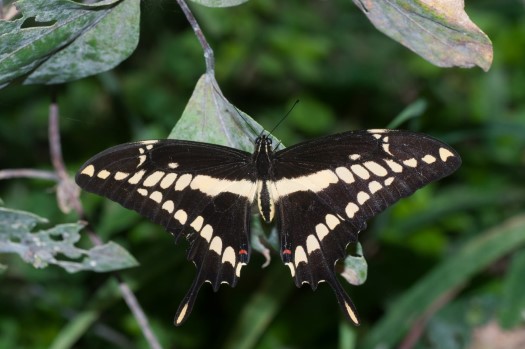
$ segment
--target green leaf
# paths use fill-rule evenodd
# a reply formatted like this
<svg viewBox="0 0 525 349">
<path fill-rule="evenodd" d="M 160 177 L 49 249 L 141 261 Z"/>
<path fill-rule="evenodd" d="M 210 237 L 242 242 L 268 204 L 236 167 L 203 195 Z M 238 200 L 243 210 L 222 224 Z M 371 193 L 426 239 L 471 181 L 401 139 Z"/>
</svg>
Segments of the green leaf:
<svg viewBox="0 0 525 349">
<path fill-rule="evenodd" d="M 31 213 L 26 212 L 0 208 L 0 253 L 16 253 L 25 261 L 32 264 L 36 268 L 44 268 L 51 264 L 57 265 L 71 273 L 83 270 L 90 270 L 98 272 L 104 272 L 132 267 L 138 265 L 137 261 L 123 248 L 112 242 L 86 250 L 74 246 L 80 239 L 79 230 L 84 226 L 80 224 L 61 224 L 47 230 L 41 230 L 37 232 L 31 232 L 38 223 L 46 223 L 46 220 Z"/>
<path fill-rule="evenodd" d="M 167 138 L 174 139 L 190 140 L 223 145 L 252 152 L 254 147 L 254 139 L 264 132 L 264 128 L 246 114 L 242 112 L 232 105 L 223 95 L 213 75 L 209 74 L 204 74 L 200 78 L 188 103 L 180 119 Z M 281 144 L 274 137 L 274 144 Z"/>
<path fill-rule="evenodd" d="M 254 347 L 257 342 L 267 329 L 275 316 L 283 307 L 286 299 L 292 289 L 293 284 L 289 282 L 289 273 L 283 273 L 279 265 L 275 263 L 268 268 L 262 284 L 257 293 L 253 295 L 248 303 L 242 310 L 226 341 L 224 348 L 249 349 Z"/>
<path fill-rule="evenodd" d="M 468 282 L 473 276 L 501 257 L 510 252 L 520 245 L 525 244 L 525 214 L 508 220 L 490 230 L 480 234 L 451 255 L 398 299 L 393 304 L 386 314 L 368 334 L 362 344 L 362 348 L 367 349 L 382 347 L 388 348 L 393 346 L 436 299 Z"/>
<path fill-rule="evenodd" d="M 249 0 L 190 0 L 192 1 L 199 4 L 209 7 L 230 7 L 239 5 L 244 3 L 248 1 Z"/>
<path fill-rule="evenodd" d="M 348 255 L 344 260 L 344 268 L 340 275 L 352 285 L 362 285 L 366 281 L 367 277 L 368 266 L 366 260 L 363 255 L 362 247 L 360 243 L 357 243 L 356 250 L 356 255 Z"/>
<path fill-rule="evenodd" d="M 84 4 L 67 0 L 19 0 L 16 5 L 22 17 L 13 21 L 0 21 L 0 88 L 6 85 L 15 79 L 27 75 L 24 84 L 54 84 L 67 82 L 102 72 L 113 68 L 129 56 L 137 46 L 139 36 L 140 0 L 107 0 L 92 4 Z"/>
<path fill-rule="evenodd" d="M 387 128 L 394 129 L 398 128 L 405 122 L 413 118 L 420 117 L 424 113 L 427 108 L 427 102 L 423 99 L 418 99 L 409 105 L 390 122 L 387 126 Z"/>
<path fill-rule="evenodd" d="M 522 323 L 523 319 L 523 314 L 525 310 L 525 297 L 523 296 L 525 293 L 525 282 L 523 282 L 523 277 L 525 274 L 525 249 L 523 249 L 513 256 L 508 272 L 505 278 L 503 290 L 503 298 L 500 315 L 500 321 L 502 328 L 509 329 Z"/>
<path fill-rule="evenodd" d="M 477 65 L 487 72 L 492 63 L 493 55 L 492 42 L 470 19 L 464 10 L 464 1 L 436 0 L 388 0 L 353 0 L 356 5 L 364 12 L 377 29 L 410 49 L 433 64 L 440 67 L 472 67 Z"/>
</svg>

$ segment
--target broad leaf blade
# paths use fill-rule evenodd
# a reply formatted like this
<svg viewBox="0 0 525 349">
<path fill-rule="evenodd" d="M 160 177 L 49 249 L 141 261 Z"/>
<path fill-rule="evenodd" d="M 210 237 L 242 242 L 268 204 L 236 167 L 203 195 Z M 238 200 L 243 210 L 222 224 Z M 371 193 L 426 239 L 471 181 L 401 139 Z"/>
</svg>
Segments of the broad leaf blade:
<svg viewBox="0 0 525 349">
<path fill-rule="evenodd" d="M 111 69 L 128 57 L 137 46 L 139 34 L 139 24 L 140 4 L 139 0 L 107 0 L 92 4 L 83 4 L 67 0 L 20 0 L 15 5 L 23 16 L 13 21 L 0 21 L 0 88 L 17 78 L 28 75 L 23 83 L 28 84 L 42 83 L 47 84 L 55 84 L 75 80 Z M 22 28 L 33 19 L 36 24 Z"/>
<path fill-rule="evenodd" d="M 478 66 L 487 72 L 492 63 L 493 53 L 491 41 L 470 19 L 464 10 L 464 1 L 436 0 L 353 0 L 356 5 L 364 12 L 377 29 L 410 49 L 430 62 L 440 67 L 469 67 Z"/>
<path fill-rule="evenodd" d="M 104 272 L 132 267 L 139 263 L 123 248 L 112 242 L 86 250 L 74 246 L 80 239 L 79 230 L 84 226 L 80 224 L 61 224 L 47 230 L 32 231 L 38 223 L 46 223 L 46 220 L 33 214 L 26 212 L 0 208 L 0 253 L 16 253 L 25 261 L 32 264 L 36 268 L 43 268 L 51 264 L 58 265 L 71 273 L 83 270 L 90 270 L 100 272 Z"/>
<path fill-rule="evenodd" d="M 363 343 L 363 348 L 370 349 L 381 347 L 393 347 L 394 345 L 432 303 L 447 292 L 459 287 L 467 282 L 477 273 L 506 254 L 525 244 L 525 216 L 521 215 L 509 220 L 471 240 L 428 274 L 397 300 L 393 304 L 385 316 L 368 334 Z"/>
<path fill-rule="evenodd" d="M 523 249 L 515 254 L 512 259 L 504 282 L 503 293 L 503 299 L 499 316 L 501 326 L 507 330 L 519 325 L 523 320 L 523 312 L 525 308 L 525 297 L 522 296 L 525 294 L 525 284 L 523 281 L 523 277 L 525 274 L 525 249 Z"/>
<path fill-rule="evenodd" d="M 247 115 L 236 108 L 223 96 L 214 77 L 210 74 L 204 74 L 200 78 L 188 103 L 180 119 L 167 138 L 197 141 L 223 145 L 251 152 L 253 151 L 255 138 L 261 134 L 264 130 L 261 126 Z M 275 145 L 279 142 L 274 138 Z"/>
</svg>

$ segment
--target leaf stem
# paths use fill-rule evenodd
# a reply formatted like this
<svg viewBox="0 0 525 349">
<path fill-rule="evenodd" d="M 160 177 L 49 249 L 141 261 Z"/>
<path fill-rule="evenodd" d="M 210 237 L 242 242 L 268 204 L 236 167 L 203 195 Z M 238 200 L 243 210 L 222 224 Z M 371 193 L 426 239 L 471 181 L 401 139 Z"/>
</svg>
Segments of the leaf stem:
<svg viewBox="0 0 525 349">
<path fill-rule="evenodd" d="M 213 50 L 207 41 L 196 19 L 193 14 L 184 0 L 176 0 L 185 15 L 200 43 L 203 49 L 206 67 L 206 72 L 209 74 L 214 75 L 215 65 L 214 55 Z"/>
<path fill-rule="evenodd" d="M 56 173 L 51 171 L 40 170 L 32 169 L 18 168 L 20 169 L 10 169 L 0 170 L 0 180 L 19 178 L 28 178 L 43 179 L 55 181 L 58 181 L 59 179 Z"/>
</svg>

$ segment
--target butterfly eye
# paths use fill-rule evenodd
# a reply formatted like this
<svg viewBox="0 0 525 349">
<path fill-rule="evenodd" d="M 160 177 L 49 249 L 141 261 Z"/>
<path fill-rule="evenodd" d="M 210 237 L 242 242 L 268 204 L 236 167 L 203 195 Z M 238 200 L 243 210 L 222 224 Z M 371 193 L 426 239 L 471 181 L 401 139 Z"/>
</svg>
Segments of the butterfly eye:
<svg viewBox="0 0 525 349">
<path fill-rule="evenodd" d="M 257 137 L 255 141 L 255 142 L 257 145 L 260 144 L 262 139 L 260 138 L 262 137 Z"/>
</svg>

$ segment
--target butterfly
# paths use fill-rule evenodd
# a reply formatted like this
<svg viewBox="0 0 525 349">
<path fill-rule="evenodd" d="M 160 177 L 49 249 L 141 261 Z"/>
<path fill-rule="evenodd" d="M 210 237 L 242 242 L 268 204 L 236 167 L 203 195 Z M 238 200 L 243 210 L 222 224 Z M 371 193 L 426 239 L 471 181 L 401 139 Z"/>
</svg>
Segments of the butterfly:
<svg viewBox="0 0 525 349">
<path fill-rule="evenodd" d="M 303 142 L 279 151 L 274 150 L 270 135 L 261 135 L 256 139 L 253 153 L 214 144 L 170 139 L 142 141 L 118 145 L 95 155 L 81 167 L 76 176 L 76 182 L 83 189 L 109 198 L 161 225 L 177 239 L 182 236 L 190 242 L 186 257 L 196 265 L 197 273 L 175 316 L 174 325 L 181 325 L 190 314 L 199 291 L 204 282 L 210 282 L 215 292 L 224 283 L 233 287 L 237 284 L 242 268 L 250 259 L 250 221 L 253 205 L 265 222 L 275 222 L 279 232 L 281 260 L 289 269 L 297 287 L 308 284 L 315 290 L 320 282 L 326 282 L 332 287 L 344 315 L 358 326 L 359 320 L 355 306 L 336 277 L 335 266 L 337 261 L 345 258 L 347 245 L 357 241 L 359 232 L 366 228 L 366 221 L 397 201 L 429 183 L 451 174 L 461 165 L 461 159 L 457 152 L 445 143 L 423 134 L 400 130 L 372 129 L 345 132 Z"/>
</svg>

